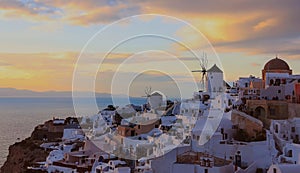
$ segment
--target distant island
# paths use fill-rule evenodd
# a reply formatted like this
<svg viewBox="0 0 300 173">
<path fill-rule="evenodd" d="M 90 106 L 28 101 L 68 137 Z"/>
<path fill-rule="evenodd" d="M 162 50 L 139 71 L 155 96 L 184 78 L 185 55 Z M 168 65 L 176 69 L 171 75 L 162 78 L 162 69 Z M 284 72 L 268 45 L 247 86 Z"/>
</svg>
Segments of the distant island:
<svg viewBox="0 0 300 173">
<path fill-rule="evenodd" d="M 47 91 L 41 92 L 29 90 L 22 90 L 14 88 L 0 88 L 0 98 L 10 98 L 35 97 L 39 98 L 40 97 L 72 97 L 72 91 Z M 111 97 L 112 95 L 108 93 L 99 93 L 97 92 L 95 93 L 96 97 Z M 83 97 L 86 97 L 87 95 L 91 95 L 92 92 L 86 91 L 81 91 L 83 92 L 78 92 L 79 95 Z M 120 95 L 115 95 L 113 96 L 122 97 L 128 97 L 127 95 L 123 95 L 119 94 Z"/>
</svg>

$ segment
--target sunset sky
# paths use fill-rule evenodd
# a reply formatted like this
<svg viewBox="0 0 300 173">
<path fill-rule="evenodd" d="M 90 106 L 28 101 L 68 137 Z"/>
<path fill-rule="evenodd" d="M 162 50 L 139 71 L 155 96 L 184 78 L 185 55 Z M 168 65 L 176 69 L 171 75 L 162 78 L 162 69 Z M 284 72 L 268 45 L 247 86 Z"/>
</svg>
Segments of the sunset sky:
<svg viewBox="0 0 300 173">
<path fill-rule="evenodd" d="M 37 91 L 55 90 L 60 91 L 70 91 L 72 87 L 72 79 L 74 67 L 81 50 L 89 39 L 97 32 L 109 24 L 125 17 L 143 14 L 155 14 L 172 16 L 188 22 L 194 26 L 207 37 L 219 56 L 227 81 L 235 81 L 240 76 L 247 76 L 252 75 L 261 76 L 261 70 L 266 62 L 277 55 L 288 62 L 294 73 L 300 73 L 300 24 L 299 20 L 300 12 L 300 0 L 232 0 L 228 1 L 220 0 L 207 1 L 203 0 L 165 0 L 161 1 L 139 0 L 47 0 L 42 1 L 36 0 L 0 0 L 0 88 L 8 88 L 27 89 Z M 97 77 L 96 88 L 98 92 L 110 92 L 110 80 L 118 65 L 128 57 L 148 48 L 162 50 L 167 50 L 177 57 L 185 57 L 190 68 L 194 69 L 201 68 L 196 61 L 188 59 L 190 55 L 183 49 L 176 46 L 172 43 L 152 38 L 145 38 L 117 48 L 104 63 Z M 156 17 L 156 18 L 143 19 L 141 23 L 135 21 L 117 24 L 118 28 L 110 34 L 105 35 L 105 42 L 115 39 L 130 26 L 135 28 L 137 32 L 147 26 L 145 22 L 162 29 L 161 32 L 174 34 L 176 38 L 185 37 L 194 50 L 200 48 L 202 43 L 194 34 L 187 31 L 185 26 Z M 167 77 L 159 73 L 148 71 L 136 79 L 136 83 L 132 83 L 131 94 L 137 96 L 142 94 L 145 86 L 150 85 L 154 88 L 164 90 L 164 83 L 173 82 Z M 133 62 L 128 66 L 119 71 L 120 75 L 133 72 L 138 65 L 162 60 L 168 58 L 165 54 L 153 52 Z M 100 47 L 94 54 L 101 57 L 106 53 Z M 174 74 L 183 79 L 185 75 L 174 70 Z M 95 64 L 90 62 L 86 64 L 87 69 Z M 195 74 L 196 80 L 200 80 L 199 74 Z M 169 87 L 169 92 L 177 92 Z M 210 67 L 214 62 L 209 62 Z"/>
</svg>

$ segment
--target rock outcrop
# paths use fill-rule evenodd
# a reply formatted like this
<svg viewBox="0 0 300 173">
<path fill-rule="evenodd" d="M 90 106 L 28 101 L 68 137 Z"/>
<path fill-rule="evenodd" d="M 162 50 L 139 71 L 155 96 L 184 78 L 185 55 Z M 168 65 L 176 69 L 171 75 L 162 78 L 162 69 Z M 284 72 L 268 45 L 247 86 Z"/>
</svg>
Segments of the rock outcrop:
<svg viewBox="0 0 300 173">
<path fill-rule="evenodd" d="M 27 167 L 32 165 L 36 162 L 43 161 L 45 161 L 47 156 L 48 156 L 49 152 L 44 150 L 43 148 L 39 148 L 43 141 L 39 140 L 35 140 L 31 138 L 33 137 L 29 137 L 22 141 L 14 144 L 9 147 L 9 154 L 6 161 L 2 167 L 1 168 L 0 172 L 3 173 L 24 173 L 28 172 Z"/>
<path fill-rule="evenodd" d="M 14 144 L 9 147 L 9 153 L 6 161 L 0 170 L 0 173 L 24 173 L 28 172 L 32 173 L 32 170 L 28 171 L 26 167 L 33 166 L 37 162 L 44 162 L 51 151 L 45 151 L 45 149 L 39 146 L 46 140 L 49 142 L 60 142 L 62 139 L 63 133 L 65 126 L 74 122 L 79 123 L 77 118 L 69 117 L 65 119 L 61 119 L 53 118 L 53 120 L 49 120 L 44 123 L 39 125 L 35 127 L 31 135 L 31 137 L 27 138 L 20 142 Z"/>
</svg>

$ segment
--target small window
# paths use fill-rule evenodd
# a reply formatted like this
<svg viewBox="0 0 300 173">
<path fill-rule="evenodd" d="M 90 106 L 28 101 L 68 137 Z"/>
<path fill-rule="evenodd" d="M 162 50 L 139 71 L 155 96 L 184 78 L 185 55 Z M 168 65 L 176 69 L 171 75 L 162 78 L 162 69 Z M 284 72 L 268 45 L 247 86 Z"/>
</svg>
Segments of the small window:
<svg viewBox="0 0 300 173">
<path fill-rule="evenodd" d="M 288 157 L 293 157 L 293 153 L 292 150 L 289 150 L 287 154 Z"/>
<path fill-rule="evenodd" d="M 278 93 L 281 93 L 281 90 L 278 90 Z"/>
<path fill-rule="evenodd" d="M 292 127 L 291 130 L 294 134 L 295 131 L 295 127 Z"/>
<path fill-rule="evenodd" d="M 280 79 L 276 79 L 275 82 L 275 86 L 280 86 L 281 82 L 281 80 Z"/>
<path fill-rule="evenodd" d="M 208 169 L 205 169 L 204 172 L 207 173 L 208 173 Z"/>
<path fill-rule="evenodd" d="M 277 173 L 277 169 L 275 168 L 273 168 L 273 173 Z"/>
</svg>

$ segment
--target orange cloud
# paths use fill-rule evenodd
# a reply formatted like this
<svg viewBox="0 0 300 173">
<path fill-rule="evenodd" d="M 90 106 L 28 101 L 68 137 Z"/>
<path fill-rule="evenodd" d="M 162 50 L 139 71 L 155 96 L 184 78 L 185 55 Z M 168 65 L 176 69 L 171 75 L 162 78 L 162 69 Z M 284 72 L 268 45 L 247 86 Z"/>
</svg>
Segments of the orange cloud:
<svg viewBox="0 0 300 173">
<path fill-rule="evenodd" d="M 274 19 L 268 19 L 263 21 L 262 21 L 258 23 L 258 24 L 253 27 L 253 28 L 255 31 L 259 31 L 266 28 L 275 26 L 276 24 L 276 20 Z"/>
<path fill-rule="evenodd" d="M 22 89 L 28 89 L 40 91 L 51 90 L 71 90 L 72 88 L 73 71 L 79 54 L 78 52 L 56 52 L 52 53 L 0 53 L 0 87 L 12 87 Z M 106 73 L 116 69 L 119 64 L 127 58 L 130 54 L 115 53 L 111 53 L 104 62 L 101 66 L 99 73 L 101 78 L 97 80 L 110 80 L 113 73 Z M 93 54 L 87 54 L 92 57 L 82 64 L 81 63 L 81 68 L 86 69 L 87 73 L 83 75 L 94 77 L 92 76 L 95 75 L 89 72 L 92 65 L 98 67 L 98 62 L 97 58 L 105 55 L 102 53 L 95 53 Z M 105 86 L 102 82 L 98 91 L 101 91 L 109 89 L 109 86 Z"/>
<path fill-rule="evenodd" d="M 251 66 L 256 67 L 260 67 L 262 65 L 258 63 L 252 63 Z"/>
<path fill-rule="evenodd" d="M 1 87 L 15 87 L 23 89 L 32 89 L 41 91 L 46 90 L 53 88 L 53 90 L 70 90 L 71 79 L 72 75 L 73 65 L 77 53 L 71 52 L 63 52 L 59 53 L 0 53 L 1 61 L 11 65 L 2 67 L 0 73 L 1 79 L 0 83 Z"/>
<path fill-rule="evenodd" d="M 48 30 L 52 31 L 58 28 L 62 28 L 66 25 L 81 26 L 88 26 L 98 24 L 105 24 L 132 15 L 146 13 L 158 13 L 177 17 L 188 21 L 199 29 L 208 38 L 219 53 L 234 52 L 242 52 L 244 57 L 260 54 L 261 56 L 279 54 L 285 58 L 296 60 L 300 59 L 299 55 L 300 37 L 299 32 L 300 24 L 297 19 L 300 14 L 298 0 L 273 1 L 247 0 L 235 0 L 229 1 L 217 0 L 213 1 L 175 0 L 154 1 L 146 0 L 120 0 L 102 1 L 96 0 L 84 1 L 80 0 L 70 1 L 53 0 L 37 1 L 31 1 L 27 3 L 22 3 L 23 1 L 2 0 L 0 3 L 0 18 L 5 20 L 14 19 L 19 19 L 33 21 L 34 25 L 30 29 Z M 57 53 L 22 53 L 18 54 L 10 53 L 0 53 L 0 57 L 1 79 L 0 84 L 4 87 L 13 87 L 17 86 L 30 89 L 43 90 L 50 88 L 61 90 L 69 90 L 71 85 L 71 81 L 74 64 L 78 55 L 78 52 L 59 52 Z M 197 48 L 201 47 L 202 40 L 183 27 L 175 33 L 176 36 L 185 38 L 193 48 Z M 106 60 L 103 69 L 106 71 L 115 68 L 118 63 L 123 61 L 128 55 L 120 53 L 119 55 L 114 54 Z M 88 70 L 90 66 L 95 65 L 96 60 L 92 59 L 85 64 L 85 68 Z M 178 51 L 185 51 L 185 49 L 181 49 Z"/>
</svg>

